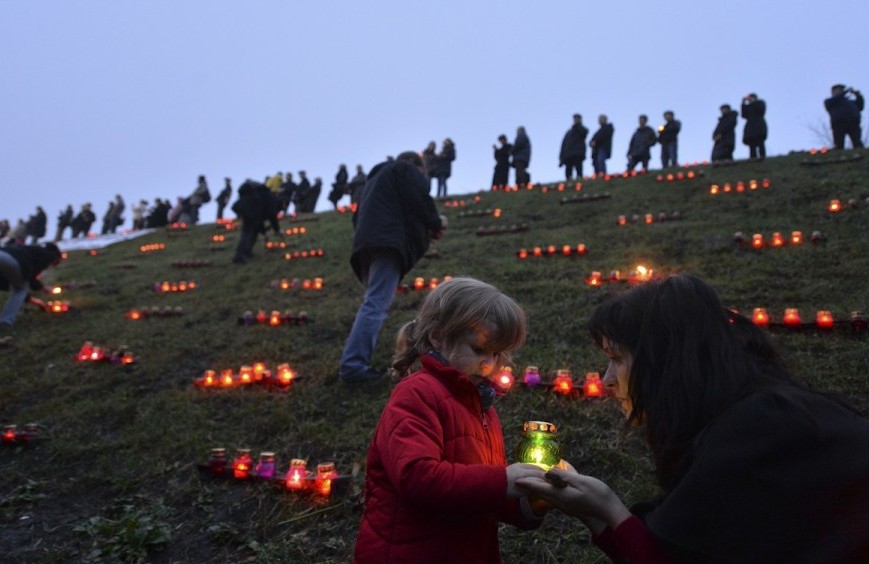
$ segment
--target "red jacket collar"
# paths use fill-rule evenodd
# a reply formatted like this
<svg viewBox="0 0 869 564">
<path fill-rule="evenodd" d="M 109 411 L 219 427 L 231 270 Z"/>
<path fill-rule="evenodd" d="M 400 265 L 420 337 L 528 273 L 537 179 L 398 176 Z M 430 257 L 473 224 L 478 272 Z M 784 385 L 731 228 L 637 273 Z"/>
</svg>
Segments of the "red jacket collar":
<svg viewBox="0 0 869 564">
<path fill-rule="evenodd" d="M 479 392 L 474 384 L 465 373 L 430 353 L 423 353 L 420 359 L 422 365 L 425 370 L 436 377 L 464 404 L 475 413 L 479 414 L 482 410 Z"/>
</svg>

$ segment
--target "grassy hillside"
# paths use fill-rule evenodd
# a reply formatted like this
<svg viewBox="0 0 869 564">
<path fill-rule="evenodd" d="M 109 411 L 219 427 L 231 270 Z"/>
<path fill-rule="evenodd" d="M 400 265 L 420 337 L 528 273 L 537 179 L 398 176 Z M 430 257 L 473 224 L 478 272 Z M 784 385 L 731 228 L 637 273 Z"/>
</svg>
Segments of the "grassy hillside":
<svg viewBox="0 0 869 564">
<path fill-rule="evenodd" d="M 197 467 L 214 447 L 275 451 L 281 471 L 293 457 L 307 458 L 312 466 L 329 459 L 361 485 L 367 444 L 392 384 L 350 390 L 336 380 L 337 361 L 363 292 L 347 264 L 353 231 L 349 214 L 321 213 L 283 227 L 305 226 L 306 233 L 285 237 L 288 252 L 322 248 L 325 256 L 285 261 L 281 253 L 257 247 L 255 260 L 241 267 L 229 263 L 238 233 L 227 231 L 223 250 L 211 238 L 223 232 L 208 224 L 177 235 L 162 231 L 100 251 L 96 257 L 79 250 L 44 277 L 49 283 L 94 282 L 94 286 L 65 291 L 73 310 L 61 317 L 28 308 L 15 327 L 15 346 L 0 350 L 0 423 L 39 422 L 44 441 L 25 448 L 0 447 L 0 550 L 6 561 L 49 562 L 116 560 L 166 562 L 349 562 L 361 513 L 353 495 L 326 500 L 296 495 L 262 483 L 235 483 L 202 477 Z M 604 368 L 605 358 L 592 344 L 584 328 L 585 319 L 612 288 L 590 288 L 582 280 L 592 271 L 625 273 L 641 263 L 662 274 L 690 271 L 716 286 L 726 303 L 744 312 L 762 306 L 777 320 L 786 307 L 798 307 L 804 318 L 813 319 L 816 310 L 831 310 L 836 319 L 869 308 L 869 204 L 869 152 L 845 163 L 803 167 L 799 162 L 840 157 L 796 154 L 763 162 L 699 168 L 705 175 L 680 181 L 656 182 L 656 173 L 636 178 L 586 181 L 581 194 L 611 196 L 599 200 L 563 203 L 577 192 L 536 189 L 456 197 L 465 206 L 439 205 L 450 220 L 449 230 L 406 279 L 469 275 L 492 282 L 528 308 L 531 329 L 527 345 L 515 359 L 517 374 L 533 363 L 546 375 L 567 367 L 577 376 Z M 620 414 L 610 401 L 571 399 L 519 387 L 497 401 L 509 453 L 518 441 L 525 419 L 556 421 L 564 456 L 584 472 L 606 479 L 630 503 L 655 494 L 642 437 L 624 431 Z M 869 350 L 866 333 L 775 332 L 776 340 L 798 375 L 813 386 L 838 392 L 869 412 Z M 503 528 L 501 538 L 505 562 L 603 562 L 580 523 L 553 512 L 541 530 L 529 533 Z M 206 369 L 234 368 L 255 362 L 290 363 L 303 378 L 284 394 L 261 387 L 229 390 L 199 390 L 192 383 Z M 821 231 L 826 242 L 758 250 L 736 248 L 733 233 L 789 233 Z M 388 364 L 397 327 L 412 317 L 425 292 L 399 294 L 378 346 L 376 363 Z M 138 361 L 130 366 L 79 363 L 73 359 L 85 340 L 111 347 L 127 345 Z M 306 311 L 311 322 L 298 326 L 238 326 L 237 320 L 246 310 Z M 586 244 L 585 256 L 517 259 L 518 248 Z M 139 307 L 183 307 L 180 316 L 132 321 L 123 313 Z M 324 278 L 323 291 L 270 289 L 272 280 Z M 709 195 L 709 185 L 766 179 L 771 187 Z M 153 284 L 163 280 L 195 280 L 196 290 L 172 294 L 154 293 Z M 631 224 L 631 216 L 679 211 L 681 220 Z M 859 200 L 856 207 L 832 215 L 826 209 L 831 198 Z M 527 224 L 527 231 L 477 236 L 477 229 L 505 230 Z M 212 265 L 188 269 L 171 265 L 187 260 L 208 260 Z M 142 254 L 140 245 L 163 242 L 166 248 Z M 499 208 L 501 217 L 468 213 Z M 629 225 L 617 226 L 617 216 L 626 214 Z"/>
</svg>

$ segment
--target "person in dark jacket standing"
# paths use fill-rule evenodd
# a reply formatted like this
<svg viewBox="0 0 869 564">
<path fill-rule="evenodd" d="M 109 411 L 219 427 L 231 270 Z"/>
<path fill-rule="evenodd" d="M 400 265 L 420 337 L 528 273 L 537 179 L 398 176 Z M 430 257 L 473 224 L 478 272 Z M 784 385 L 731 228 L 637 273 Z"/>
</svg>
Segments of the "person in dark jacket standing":
<svg viewBox="0 0 869 564">
<path fill-rule="evenodd" d="M 80 211 L 73 220 L 72 225 L 72 238 L 76 238 L 82 235 L 88 237 L 90 228 L 95 221 L 96 217 L 92 210 L 92 204 L 89 202 L 82 205 L 82 207 Z"/>
<path fill-rule="evenodd" d="M 436 180 L 438 173 L 438 166 L 439 164 L 437 154 L 437 147 L 435 141 L 430 141 L 422 153 L 422 157 L 427 177 L 429 180 L 429 185 L 431 184 L 431 180 Z"/>
<path fill-rule="evenodd" d="M 380 380 L 385 373 L 371 367 L 371 362 L 380 330 L 386 319 L 400 280 L 427 251 L 431 239 L 440 237 L 446 219 L 439 215 L 429 192 L 422 159 L 417 152 L 408 151 L 400 154 L 394 161 L 382 162 L 372 169 L 361 195 L 358 208 L 354 216 L 355 233 L 350 261 L 355 274 L 365 286 L 365 295 L 344 346 L 339 368 L 339 376 L 344 383 L 353 384 Z"/>
<path fill-rule="evenodd" d="M 36 245 L 41 238 L 45 236 L 47 229 L 47 216 L 44 210 L 41 206 L 37 206 L 35 214 L 29 219 L 27 233 L 31 238 L 31 245 Z"/>
<path fill-rule="evenodd" d="M 844 149 L 846 135 L 850 137 L 853 148 L 861 148 L 865 146 L 862 140 L 861 119 L 861 113 L 864 108 L 864 99 L 860 91 L 850 88 L 846 88 L 842 83 L 832 86 L 831 97 L 826 99 L 824 103 L 826 109 L 830 116 L 831 127 L 833 134 L 834 148 L 839 149 Z M 853 94 L 853 98 L 848 96 Z"/>
<path fill-rule="evenodd" d="M 0 328 L 7 330 L 11 328 L 20 309 L 29 297 L 30 290 L 37 290 L 44 289 L 43 285 L 39 279 L 39 275 L 50 266 L 57 264 L 61 259 L 61 252 L 57 246 L 52 243 L 47 243 L 42 246 L 8 246 L 0 249 L 0 288 L 9 290 L 11 294 L 0 313 Z M 45 305 L 34 298 L 33 302 L 39 305 Z"/>
<path fill-rule="evenodd" d="M 733 160 L 733 153 L 735 145 L 735 131 L 737 124 L 737 113 L 733 110 L 729 104 L 723 104 L 720 108 L 721 116 L 715 129 L 712 136 L 714 143 L 711 158 L 712 161 L 729 161 Z"/>
<path fill-rule="evenodd" d="M 678 167 L 678 135 L 681 129 L 681 122 L 674 119 L 674 112 L 668 110 L 664 112 L 663 116 L 665 121 L 664 125 L 659 126 L 658 141 L 661 146 L 661 154 L 662 168 L 666 168 L 669 166 Z"/>
<path fill-rule="evenodd" d="M 628 160 L 627 165 L 627 170 L 632 172 L 638 163 L 642 163 L 642 169 L 644 172 L 648 170 L 648 164 L 651 157 L 650 149 L 656 142 L 657 137 L 653 129 L 647 125 L 649 118 L 645 115 L 640 115 L 638 119 L 639 126 L 632 136 L 629 145 L 627 156 Z"/>
<path fill-rule="evenodd" d="M 573 171 L 575 170 L 577 179 L 583 178 L 583 162 L 586 156 L 586 141 L 588 129 L 583 126 L 582 121 L 582 116 L 578 113 L 573 115 L 573 125 L 564 135 L 559 156 L 559 166 L 565 166 L 565 177 L 568 182 L 572 181 L 573 177 Z"/>
<path fill-rule="evenodd" d="M 218 195 L 216 199 L 217 205 L 217 220 L 222 220 L 223 218 L 224 211 L 230 200 L 232 192 L 231 179 L 227 177 L 225 180 L 225 186 Z"/>
<path fill-rule="evenodd" d="M 530 164 L 531 152 L 531 144 L 524 127 L 519 125 L 517 132 L 511 151 L 512 165 L 515 169 L 515 180 L 517 186 L 524 186 L 528 184 L 530 179 L 527 170 Z"/>
<path fill-rule="evenodd" d="M 493 145 L 494 158 L 496 162 L 493 175 L 492 184 L 493 189 L 495 188 L 502 189 L 508 185 L 509 179 L 510 157 L 512 146 L 508 141 L 506 135 L 502 134 L 498 136 L 498 140 L 500 147 Z"/>
<path fill-rule="evenodd" d="M 64 232 L 67 227 L 71 227 L 74 215 L 73 209 L 71 205 L 67 205 L 67 207 L 58 215 L 57 230 L 54 241 L 57 242 L 61 240 Z"/>
<path fill-rule="evenodd" d="M 328 196 L 328 200 L 332 203 L 334 208 L 337 210 L 339 202 L 347 192 L 347 184 L 349 175 L 345 164 L 340 164 L 339 169 L 335 177 L 335 181 L 332 185 L 332 189 Z"/>
<path fill-rule="evenodd" d="M 456 158 L 455 144 L 450 138 L 446 138 L 442 143 L 441 150 L 437 155 L 437 164 L 436 168 L 437 174 L 437 197 L 442 198 L 447 197 L 447 180 L 451 175 L 452 163 Z"/>
<path fill-rule="evenodd" d="M 592 157 L 594 169 L 596 175 L 604 175 L 607 173 L 606 166 L 606 161 L 610 158 L 612 150 L 612 140 L 614 132 L 614 128 L 612 124 L 608 122 L 608 117 L 602 113 L 598 119 L 600 127 L 593 136 L 589 144 L 592 148 Z"/>
<path fill-rule="evenodd" d="M 764 160 L 766 155 L 765 146 L 765 141 L 767 137 L 767 125 L 765 119 L 765 114 L 766 106 L 764 101 L 759 99 L 756 94 L 752 93 L 742 99 L 741 115 L 746 121 L 743 133 L 743 143 L 749 146 L 750 158 Z"/>
</svg>

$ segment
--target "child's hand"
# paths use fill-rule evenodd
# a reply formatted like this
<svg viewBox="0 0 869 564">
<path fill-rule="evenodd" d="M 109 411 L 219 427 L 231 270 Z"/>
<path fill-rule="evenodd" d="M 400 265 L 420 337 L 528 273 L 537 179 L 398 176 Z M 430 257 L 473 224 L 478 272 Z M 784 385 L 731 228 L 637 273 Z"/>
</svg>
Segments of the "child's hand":
<svg viewBox="0 0 869 564">
<path fill-rule="evenodd" d="M 516 485 L 516 481 L 521 478 L 534 478 L 543 479 L 544 471 L 539 467 L 534 465 L 522 463 L 514 463 L 506 467 L 507 473 L 507 497 L 510 499 L 517 499 L 522 496 L 526 495 L 526 491 Z"/>
</svg>

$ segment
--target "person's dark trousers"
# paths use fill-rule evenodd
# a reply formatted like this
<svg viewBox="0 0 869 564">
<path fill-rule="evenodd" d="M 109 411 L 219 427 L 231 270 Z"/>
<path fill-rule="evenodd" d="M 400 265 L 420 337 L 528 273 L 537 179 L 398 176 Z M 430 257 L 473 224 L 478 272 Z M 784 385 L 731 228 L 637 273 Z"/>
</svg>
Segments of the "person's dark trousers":
<svg viewBox="0 0 869 564">
<path fill-rule="evenodd" d="M 565 160 L 565 172 L 566 180 L 570 181 L 574 178 L 572 175 L 574 168 L 576 172 L 575 178 L 580 179 L 583 177 L 583 159 L 577 157 L 575 158 L 569 158 Z"/>
<path fill-rule="evenodd" d="M 749 144 L 750 158 L 753 159 L 758 158 L 762 160 L 766 158 L 765 143 L 761 143 L 757 144 Z"/>
<path fill-rule="evenodd" d="M 525 186 L 528 182 L 528 177 L 527 172 L 528 162 L 522 161 L 514 161 L 516 184 L 519 186 Z"/>
<path fill-rule="evenodd" d="M 509 166 L 507 165 L 502 166 L 496 165 L 493 176 L 492 186 L 503 187 L 507 185 L 509 181 Z"/>
<path fill-rule="evenodd" d="M 678 159 L 677 155 L 678 151 L 678 143 L 674 141 L 675 142 L 662 143 L 661 150 L 661 154 L 662 168 L 666 168 L 669 166 L 678 166 Z"/>
<path fill-rule="evenodd" d="M 217 214 L 217 218 L 218 220 L 222 220 L 225 207 L 225 204 L 218 204 Z"/>
<path fill-rule="evenodd" d="M 648 164 L 649 160 L 647 159 L 642 159 L 642 160 L 632 156 L 629 159 L 627 165 L 627 171 L 633 171 L 637 164 L 642 164 L 642 170 L 647 172 L 648 168 Z"/>
<path fill-rule="evenodd" d="M 834 147 L 837 149 L 845 149 L 845 137 L 848 136 L 851 140 L 853 148 L 863 148 L 861 125 L 859 121 L 850 124 L 836 125 L 832 127 L 833 133 Z"/>
<path fill-rule="evenodd" d="M 247 228 L 243 227 L 240 236 L 237 246 L 234 261 L 244 261 L 252 256 L 252 250 L 257 238 L 258 230 L 254 228 Z"/>
</svg>

